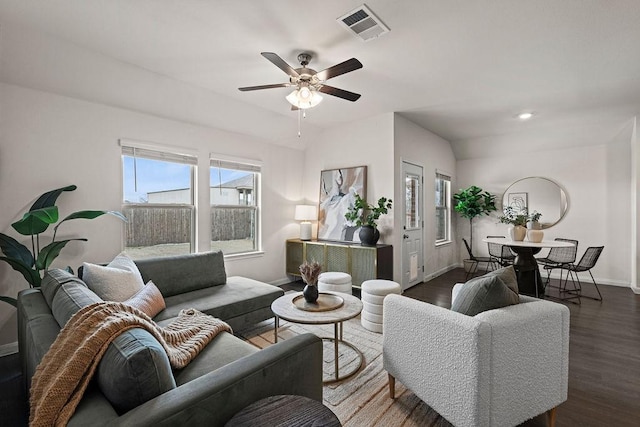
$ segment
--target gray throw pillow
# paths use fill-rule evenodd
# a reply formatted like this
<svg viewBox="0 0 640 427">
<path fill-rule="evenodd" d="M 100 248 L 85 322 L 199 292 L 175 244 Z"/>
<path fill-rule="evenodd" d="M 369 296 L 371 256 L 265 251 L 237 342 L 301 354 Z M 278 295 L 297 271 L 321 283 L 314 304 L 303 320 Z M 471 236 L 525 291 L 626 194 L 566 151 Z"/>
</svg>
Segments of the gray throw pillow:
<svg viewBox="0 0 640 427">
<path fill-rule="evenodd" d="M 504 267 L 487 273 L 487 275 L 496 276 L 500 278 L 503 282 L 503 283 L 517 294 L 519 294 L 519 290 L 518 286 L 517 277 L 515 270 L 513 266 Z"/>
<path fill-rule="evenodd" d="M 508 287 L 502 279 L 497 275 L 488 274 L 471 280 L 462 287 L 452 305 L 451 310 L 471 316 L 474 316 L 482 312 L 511 305 L 518 304 L 519 300 L 518 294 Z"/>
</svg>

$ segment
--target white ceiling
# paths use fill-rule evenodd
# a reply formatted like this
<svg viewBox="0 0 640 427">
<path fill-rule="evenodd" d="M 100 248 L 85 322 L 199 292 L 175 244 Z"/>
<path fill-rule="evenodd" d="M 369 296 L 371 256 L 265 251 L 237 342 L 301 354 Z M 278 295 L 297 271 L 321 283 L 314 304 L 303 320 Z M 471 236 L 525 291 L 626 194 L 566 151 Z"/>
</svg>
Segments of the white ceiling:
<svg viewBox="0 0 640 427">
<path fill-rule="evenodd" d="M 354 103 L 329 96 L 309 113 L 307 121 L 321 129 L 387 112 L 396 112 L 452 142 L 457 158 L 480 156 L 483 142 L 551 147 L 608 143 L 640 110 L 640 0 L 484 0 L 370 0 L 366 3 L 392 31 L 373 41 L 361 42 L 335 21 L 338 17 L 362 4 L 359 0 L 330 0 L 314 3 L 296 0 L 245 1 L 229 0 L 39 0 L 0 0 L 0 20 L 34 29 L 113 58 L 207 90 L 223 98 L 247 105 L 247 114 L 260 109 L 285 118 L 258 131 L 269 140 L 283 135 L 281 127 L 297 120 L 284 98 L 287 88 L 240 93 L 237 87 L 286 82 L 287 76 L 259 54 L 263 51 L 275 52 L 296 68 L 296 57 L 302 50 L 316 53 L 310 67 L 319 71 L 355 56 L 365 68 L 332 79 L 328 84 L 362 94 L 361 99 Z M 534 119 L 523 123 L 514 116 L 521 111 L 535 111 Z"/>
</svg>

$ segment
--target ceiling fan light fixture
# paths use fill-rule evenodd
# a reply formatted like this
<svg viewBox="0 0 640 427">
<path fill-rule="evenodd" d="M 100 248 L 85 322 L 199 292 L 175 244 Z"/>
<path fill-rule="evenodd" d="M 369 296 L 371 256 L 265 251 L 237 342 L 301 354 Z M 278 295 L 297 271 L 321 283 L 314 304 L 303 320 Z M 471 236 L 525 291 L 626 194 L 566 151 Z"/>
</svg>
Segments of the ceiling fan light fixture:
<svg viewBox="0 0 640 427">
<path fill-rule="evenodd" d="M 307 86 L 303 86 L 300 88 L 295 90 L 286 96 L 287 101 L 297 108 L 302 109 L 306 109 L 314 107 L 318 105 L 322 101 L 323 97 L 316 91 L 311 89 Z"/>
</svg>

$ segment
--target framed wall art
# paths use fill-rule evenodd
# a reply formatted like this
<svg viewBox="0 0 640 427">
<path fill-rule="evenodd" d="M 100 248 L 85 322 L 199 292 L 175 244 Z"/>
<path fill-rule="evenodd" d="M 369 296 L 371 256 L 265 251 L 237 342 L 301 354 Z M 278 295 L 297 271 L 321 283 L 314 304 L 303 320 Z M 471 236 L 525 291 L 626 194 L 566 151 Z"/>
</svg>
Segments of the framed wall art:
<svg viewBox="0 0 640 427">
<path fill-rule="evenodd" d="M 528 204 L 528 192 L 518 192 L 516 193 L 508 193 L 508 206 L 513 207 L 515 214 L 525 213 L 527 212 Z"/>
<path fill-rule="evenodd" d="M 357 227 L 348 225 L 345 216 L 349 208 L 355 204 L 355 194 L 359 194 L 362 198 L 366 198 L 366 182 L 367 166 L 362 166 L 327 170 L 322 170 L 320 180 L 320 189 L 318 219 L 318 240 L 326 240 L 350 242 L 359 241 L 356 231 Z"/>
</svg>

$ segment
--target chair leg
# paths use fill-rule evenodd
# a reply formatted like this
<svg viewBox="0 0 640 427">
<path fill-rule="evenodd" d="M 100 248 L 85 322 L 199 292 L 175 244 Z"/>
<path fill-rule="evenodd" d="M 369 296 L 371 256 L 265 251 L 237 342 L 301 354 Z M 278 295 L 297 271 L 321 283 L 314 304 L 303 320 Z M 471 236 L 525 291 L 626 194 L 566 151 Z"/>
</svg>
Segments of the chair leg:
<svg viewBox="0 0 640 427">
<path fill-rule="evenodd" d="M 600 292 L 597 284 L 590 270 L 588 270 L 589 273 L 591 277 L 593 283 L 599 296 L 598 298 L 584 295 L 581 296 L 583 297 L 591 299 L 598 301 L 602 301 L 602 296 Z"/>
<path fill-rule="evenodd" d="M 555 407 L 546 412 L 547 419 L 547 423 L 548 427 L 553 427 L 555 426 L 557 407 Z"/>
<path fill-rule="evenodd" d="M 391 399 L 395 399 L 395 378 L 390 374 L 388 374 L 388 375 L 389 395 Z"/>
</svg>

